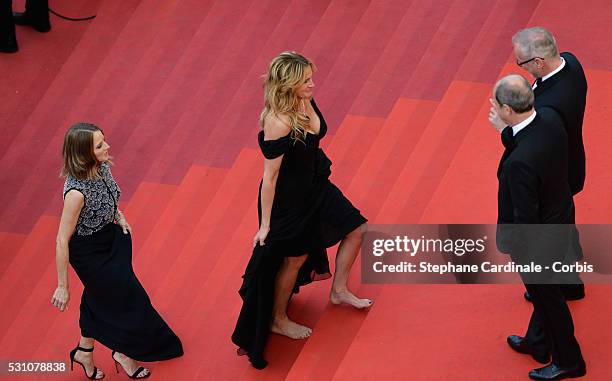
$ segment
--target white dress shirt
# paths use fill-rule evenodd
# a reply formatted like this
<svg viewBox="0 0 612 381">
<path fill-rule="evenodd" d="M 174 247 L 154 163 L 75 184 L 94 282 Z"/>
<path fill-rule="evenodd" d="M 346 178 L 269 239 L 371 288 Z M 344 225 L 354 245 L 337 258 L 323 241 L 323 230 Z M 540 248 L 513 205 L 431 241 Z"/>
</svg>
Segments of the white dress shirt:
<svg viewBox="0 0 612 381">
<path fill-rule="evenodd" d="M 532 114 L 526 119 L 519 123 L 513 126 L 512 125 L 513 136 L 516 136 L 519 131 L 520 131 L 528 125 L 535 119 L 536 115 L 536 111 L 534 110 Z"/>
<path fill-rule="evenodd" d="M 541 78 L 542 83 L 543 82 L 549 78 L 556 74 L 563 69 L 566 63 L 563 57 L 560 57 L 561 60 L 561 64 L 554 70 L 548 74 Z M 532 87 L 533 91 L 537 87 L 537 83 L 534 83 Z"/>
</svg>

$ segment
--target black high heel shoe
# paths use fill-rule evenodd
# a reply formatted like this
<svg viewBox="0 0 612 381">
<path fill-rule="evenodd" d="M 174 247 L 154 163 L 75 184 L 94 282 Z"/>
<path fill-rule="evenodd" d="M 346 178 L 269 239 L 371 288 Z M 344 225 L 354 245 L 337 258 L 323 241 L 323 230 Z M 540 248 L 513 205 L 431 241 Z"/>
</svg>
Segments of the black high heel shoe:
<svg viewBox="0 0 612 381">
<path fill-rule="evenodd" d="M 130 379 L 143 379 L 148 378 L 151 374 L 150 370 L 147 374 L 146 374 L 140 377 L 139 378 L 140 374 L 147 368 L 145 368 L 141 366 L 131 375 L 127 373 L 126 369 L 115 359 L 114 354 L 117 352 L 113 350 L 111 354 L 115 364 L 116 372 L 119 373 L 118 367 L 118 363 L 122 368 Z"/>
<path fill-rule="evenodd" d="M 77 351 L 88 352 L 93 352 L 94 348 L 93 347 L 88 349 L 87 348 L 83 348 L 77 345 L 77 347 L 70 351 L 71 369 L 72 372 L 73 370 L 73 365 L 76 361 L 77 364 L 81 365 L 85 374 L 88 379 L 95 380 L 100 380 L 104 378 L 104 374 L 101 378 L 97 378 L 98 373 L 98 369 L 95 365 L 93 372 L 91 376 L 88 375 L 86 370 L 83 364 L 77 360 L 75 360 L 75 356 Z"/>
</svg>

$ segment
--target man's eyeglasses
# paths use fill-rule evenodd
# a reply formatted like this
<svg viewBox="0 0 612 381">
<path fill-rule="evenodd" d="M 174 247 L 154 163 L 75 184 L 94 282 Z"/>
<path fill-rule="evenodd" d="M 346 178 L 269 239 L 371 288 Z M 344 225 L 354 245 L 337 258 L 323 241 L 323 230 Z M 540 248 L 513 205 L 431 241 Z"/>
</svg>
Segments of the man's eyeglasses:
<svg viewBox="0 0 612 381">
<path fill-rule="evenodd" d="M 530 59 L 526 60 L 522 62 L 520 62 L 517 60 L 516 62 L 519 67 L 532 61 L 539 58 L 539 59 L 544 60 L 544 58 L 536 56 Z"/>
</svg>

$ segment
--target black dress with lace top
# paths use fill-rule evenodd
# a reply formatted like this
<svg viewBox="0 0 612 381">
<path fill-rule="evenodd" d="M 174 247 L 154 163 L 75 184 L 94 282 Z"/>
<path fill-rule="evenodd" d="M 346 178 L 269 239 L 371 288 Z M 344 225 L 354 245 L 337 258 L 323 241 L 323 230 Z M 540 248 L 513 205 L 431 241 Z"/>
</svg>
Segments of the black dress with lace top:
<svg viewBox="0 0 612 381">
<path fill-rule="evenodd" d="M 79 323 L 82 336 L 92 338 L 111 349 L 124 354 L 138 361 L 159 361 L 181 356 L 183 352 L 181 341 L 169 327 L 152 305 L 148 295 L 136 276 L 132 266 L 132 245 L 131 234 L 124 234 L 121 227 L 114 223 L 120 192 L 107 163 L 103 163 L 100 168 L 100 177 L 96 179 L 76 179 L 68 175 L 64 187 L 64 197 L 71 190 L 75 190 L 84 195 L 84 203 L 77 222 L 75 232 L 69 242 L 69 261 L 85 288 L 81 298 Z"/>
<path fill-rule="evenodd" d="M 293 292 L 298 293 L 300 287 L 315 280 L 326 279 L 331 277 L 326 249 L 340 242 L 344 237 L 367 221 L 343 194 L 329 179 L 332 163 L 319 146 L 327 131 L 327 125 L 314 100 L 310 102 L 320 121 L 319 135 L 308 133 L 301 140 L 293 139 L 290 134 L 275 140 L 265 140 L 263 131 L 259 132 L 258 139 L 260 148 L 265 158 L 272 159 L 283 156 L 277 179 L 270 220 L 270 230 L 263 246 L 256 245 L 243 276 L 243 283 L 239 291 L 243 304 L 232 338 L 233 342 L 246 352 L 254 367 L 261 369 L 267 365 L 263 355 L 269 332 L 272 310 L 275 278 L 284 257 L 293 257 L 308 254 L 307 259 L 299 271 Z M 258 209 L 259 221 L 261 224 L 261 186 L 260 182 Z"/>
</svg>

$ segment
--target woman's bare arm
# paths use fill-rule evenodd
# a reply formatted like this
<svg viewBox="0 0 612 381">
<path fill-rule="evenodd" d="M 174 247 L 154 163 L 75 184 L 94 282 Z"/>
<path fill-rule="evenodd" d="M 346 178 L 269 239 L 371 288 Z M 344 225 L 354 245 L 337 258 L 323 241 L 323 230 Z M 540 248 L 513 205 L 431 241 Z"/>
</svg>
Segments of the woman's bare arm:
<svg viewBox="0 0 612 381">
<path fill-rule="evenodd" d="M 59 229 L 56 240 L 56 264 L 58 279 L 58 285 L 52 299 L 52 304 L 62 311 L 65 309 L 69 300 L 68 277 L 68 272 L 67 272 L 69 251 L 68 244 L 70 238 L 74 232 L 81 210 L 84 204 L 84 198 L 83 194 L 75 190 L 71 190 L 65 195 L 64 204 Z"/>
<path fill-rule="evenodd" d="M 264 171 L 261 190 L 261 202 L 262 218 L 260 228 L 254 239 L 254 245 L 258 243 L 262 246 L 270 229 L 270 225 L 271 211 L 275 194 L 276 183 L 282 161 L 283 155 L 273 159 L 265 159 L 264 164 Z M 289 122 L 288 118 L 281 117 L 269 117 L 264 126 L 264 140 L 274 140 L 287 135 L 290 131 Z"/>
</svg>

